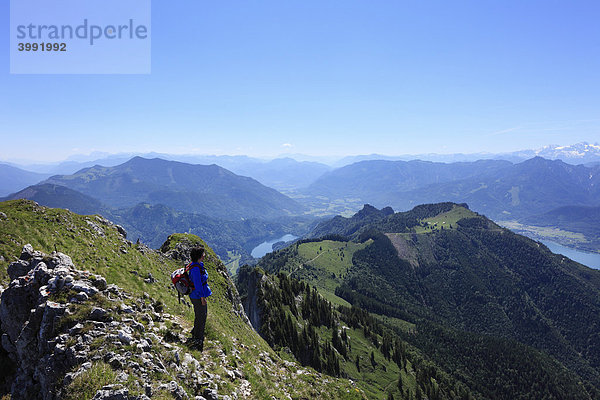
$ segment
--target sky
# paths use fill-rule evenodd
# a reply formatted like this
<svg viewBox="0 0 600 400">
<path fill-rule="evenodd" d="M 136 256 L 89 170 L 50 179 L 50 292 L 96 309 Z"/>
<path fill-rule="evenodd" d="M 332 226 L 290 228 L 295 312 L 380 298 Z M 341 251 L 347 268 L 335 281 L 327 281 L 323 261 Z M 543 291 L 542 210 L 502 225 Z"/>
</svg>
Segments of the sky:
<svg viewBox="0 0 600 400">
<path fill-rule="evenodd" d="M 290 153 L 324 155 L 504 152 L 553 144 L 600 141 L 600 1 L 328 1 L 252 1 L 156 0 L 152 2 L 152 67 L 148 75 L 10 75 L 9 70 L 9 1 L 0 3 L 0 160 L 54 161 L 89 152 L 144 152 L 248 155 L 262 157 Z"/>
</svg>

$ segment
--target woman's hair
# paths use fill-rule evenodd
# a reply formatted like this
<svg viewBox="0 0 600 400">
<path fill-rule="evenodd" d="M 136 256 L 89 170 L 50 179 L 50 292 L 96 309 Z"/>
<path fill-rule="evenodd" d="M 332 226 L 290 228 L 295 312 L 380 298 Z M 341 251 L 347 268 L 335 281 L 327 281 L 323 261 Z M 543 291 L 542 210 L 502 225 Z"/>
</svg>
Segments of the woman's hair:
<svg viewBox="0 0 600 400">
<path fill-rule="evenodd" d="M 205 251 L 204 247 L 194 247 L 196 248 L 192 248 L 190 252 L 190 257 L 192 262 L 196 262 L 204 255 Z"/>
</svg>

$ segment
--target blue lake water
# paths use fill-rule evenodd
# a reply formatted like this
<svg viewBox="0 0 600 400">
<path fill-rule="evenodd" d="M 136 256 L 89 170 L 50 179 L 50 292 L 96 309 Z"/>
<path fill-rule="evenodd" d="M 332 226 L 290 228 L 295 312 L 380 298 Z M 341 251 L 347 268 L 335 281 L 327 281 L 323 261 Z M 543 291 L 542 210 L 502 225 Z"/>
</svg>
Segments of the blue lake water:
<svg viewBox="0 0 600 400">
<path fill-rule="evenodd" d="M 279 238 L 264 242 L 255 247 L 251 252 L 251 256 L 257 258 L 263 257 L 265 255 L 273 251 L 272 247 L 274 243 L 281 242 L 288 242 L 297 239 L 297 236 L 291 235 L 292 234 L 287 234 Z"/>
<path fill-rule="evenodd" d="M 550 241 L 542 241 L 553 253 L 560 254 L 589 267 L 596 269 L 600 269 L 600 253 L 594 253 L 586 252 L 567 247 L 557 243 Z"/>
</svg>

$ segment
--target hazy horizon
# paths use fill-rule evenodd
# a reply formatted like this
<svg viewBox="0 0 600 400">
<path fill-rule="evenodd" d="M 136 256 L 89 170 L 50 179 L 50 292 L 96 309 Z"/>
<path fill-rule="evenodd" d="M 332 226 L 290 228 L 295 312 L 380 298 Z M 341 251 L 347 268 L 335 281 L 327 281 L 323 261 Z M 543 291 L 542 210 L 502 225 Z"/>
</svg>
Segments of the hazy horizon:
<svg viewBox="0 0 600 400">
<path fill-rule="evenodd" d="M 354 154 L 402 154 L 506 152 L 557 143 L 564 144 L 596 140 L 600 135 L 600 53 L 598 49 L 600 2 L 584 1 L 564 3 L 539 1 L 491 3 L 406 2 L 348 3 L 309 1 L 298 3 L 268 1 L 249 4 L 232 4 L 196 2 L 154 2 L 152 9 L 152 72 L 148 75 L 10 75 L 7 69 L 0 75 L 0 133 L 2 140 L 0 159 L 60 160 L 76 153 L 107 152 L 238 154 L 268 157 L 288 153 L 339 156 Z M 3 63 L 9 64 L 8 40 L 0 42 Z M 9 2 L 1 3 L 0 12 L 9 15 Z"/>
<path fill-rule="evenodd" d="M 192 152 L 172 153 L 157 151 L 131 151 L 109 152 L 93 151 L 89 153 L 72 153 L 64 158 L 47 159 L 7 158 L 0 158 L 0 163 L 12 164 L 21 166 L 46 164 L 51 165 L 67 162 L 87 162 L 112 158 L 129 158 L 137 156 L 153 156 L 190 157 L 246 157 L 267 162 L 275 159 L 290 158 L 300 161 L 311 161 L 320 162 L 326 164 L 334 164 L 346 158 L 359 157 L 367 157 L 372 156 L 389 158 L 429 156 L 449 157 L 452 156 L 497 156 L 509 155 L 513 153 L 531 151 L 537 151 L 554 146 L 571 146 L 585 143 L 596 146 L 600 146 L 598 142 L 590 141 L 584 141 L 576 143 L 547 144 L 533 148 L 518 148 L 514 150 L 503 152 L 493 152 L 487 151 L 471 152 L 444 152 L 410 153 L 399 154 L 368 152 L 363 153 L 339 155 L 329 154 L 283 153 L 272 155 L 228 154 L 190 153 Z"/>
</svg>

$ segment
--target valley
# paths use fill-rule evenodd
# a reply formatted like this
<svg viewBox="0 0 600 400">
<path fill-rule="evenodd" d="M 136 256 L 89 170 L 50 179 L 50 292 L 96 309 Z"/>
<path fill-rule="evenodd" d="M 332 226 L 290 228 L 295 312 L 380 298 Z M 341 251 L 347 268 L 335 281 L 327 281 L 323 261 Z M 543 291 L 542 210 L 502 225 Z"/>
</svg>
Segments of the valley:
<svg viewBox="0 0 600 400">
<path fill-rule="evenodd" d="M 563 246 L 571 248 L 576 252 L 578 248 L 583 252 L 600 252 L 599 242 L 597 238 L 588 236 L 581 232 L 575 232 L 564 230 L 558 227 L 546 226 L 525 225 L 516 221 L 498 221 L 499 224 L 517 233 L 522 234 L 536 240 L 555 242 Z"/>
<path fill-rule="evenodd" d="M 534 238 L 554 240 L 564 245 L 587 251 L 598 251 L 597 212 L 600 196 L 597 192 L 598 165 L 571 165 L 558 160 L 549 160 L 538 157 L 516 163 L 491 159 L 450 163 L 413 160 L 409 161 L 367 159 L 337 168 L 328 168 L 323 164 L 296 161 L 288 158 L 266 162 L 246 157 L 178 157 L 187 161 L 218 162 L 242 174 L 248 174 L 275 186 L 285 194 L 269 188 L 250 178 L 235 174 L 215 165 L 196 165 L 183 162 L 135 157 L 120 164 L 121 159 L 108 159 L 110 167 L 90 166 L 71 175 L 53 176 L 39 184 L 27 187 L 4 199 L 28 198 L 47 206 L 66 208 L 85 214 L 101 214 L 124 226 L 132 237 L 156 248 L 173 231 L 191 232 L 206 238 L 233 272 L 243 263 L 252 262 L 252 250 L 265 241 L 288 234 L 299 237 L 306 235 L 319 220 L 337 215 L 350 217 L 366 203 L 381 207 L 390 205 L 396 210 L 407 210 L 421 203 L 446 201 L 465 202 L 469 207 L 518 232 Z M 285 186 L 284 182 L 297 182 L 294 186 Z"/>
<path fill-rule="evenodd" d="M 20 244 L 27 242 L 47 252 L 54 247 L 67 250 L 76 262 L 131 291 L 147 290 L 155 276 L 167 277 L 164 268 L 136 268 L 125 258 L 139 254 L 166 254 L 179 248 L 180 243 L 206 243 L 214 248 L 214 256 L 223 280 L 235 276 L 239 298 L 254 330 L 277 358 L 329 376 L 356 384 L 355 393 L 368 399 L 394 396 L 399 399 L 512 398 L 524 391 L 541 395 L 558 392 L 558 398 L 595 398 L 600 388 L 599 352 L 593 342 L 600 313 L 598 272 L 553 253 L 543 245 L 507 230 L 522 232 L 537 239 L 558 238 L 572 246 L 585 243 L 590 234 L 574 232 L 585 226 L 580 223 L 573 231 L 525 225 L 525 220 L 494 222 L 464 203 L 445 202 L 420 205 L 402 213 L 365 204 L 356 214 L 351 211 L 364 199 L 341 201 L 316 212 L 305 200 L 288 198 L 281 204 L 298 201 L 295 214 L 282 207 L 261 217 L 243 217 L 246 207 L 273 207 L 270 191 L 244 177 L 239 183 L 257 188 L 257 196 L 239 196 L 234 203 L 209 202 L 200 206 L 189 203 L 162 204 L 155 193 L 195 196 L 200 192 L 188 187 L 171 170 L 166 176 L 159 171 L 170 165 L 202 176 L 193 166 L 167 163 L 161 160 L 135 160 L 112 169 L 94 167 L 69 177 L 51 177 L 47 182 L 29 187 L 0 203 L 5 217 L 0 244 L 0 255 L 7 264 Z M 519 201 L 515 201 L 514 183 L 508 183 L 507 205 L 520 206 L 530 201 L 526 190 L 519 190 Z M 141 174 L 133 186 L 119 182 L 132 182 L 138 164 L 158 169 L 156 176 Z M 455 184 L 423 182 L 414 176 L 416 191 Z M 513 168 L 512 164 L 492 162 L 490 176 Z M 181 307 L 165 294 L 154 291 L 148 295 L 161 297 L 166 307 Z M 254 374 L 248 372 L 247 381 L 257 390 L 268 393 Z M 220 199 L 226 194 L 213 182 L 212 192 L 202 195 Z M 120 229 L 120 241 L 105 241 L 111 229 Z M 538 161 L 529 165 L 564 168 L 561 164 Z M 218 335 L 232 331 L 220 324 L 210 328 Z M 469 195 L 491 189 L 493 184 L 480 184 Z M 326 217 L 339 206 L 344 207 L 343 215 Z M 234 204 L 245 204 L 234 213 L 223 213 Z M 148 201 L 126 206 L 135 195 Z M 532 388 L 527 384 L 532 380 L 547 383 Z M 519 377 L 497 370 L 517 370 Z M 211 216 L 196 212 L 208 206 Z M 237 182 L 237 176 L 225 172 L 226 178 Z M 454 188 L 466 190 L 465 179 Z M 90 216 L 76 216 L 62 207 Z M 40 203 L 17 200 L 25 196 Z M 186 310 L 182 324 L 191 317 Z M 219 390 L 235 390 L 226 384 Z M 570 298 L 571 304 L 561 302 L 561 298 Z M 132 275 L 137 283 L 127 282 Z M 596 212 L 585 207 L 582 212 Z"/>
</svg>

